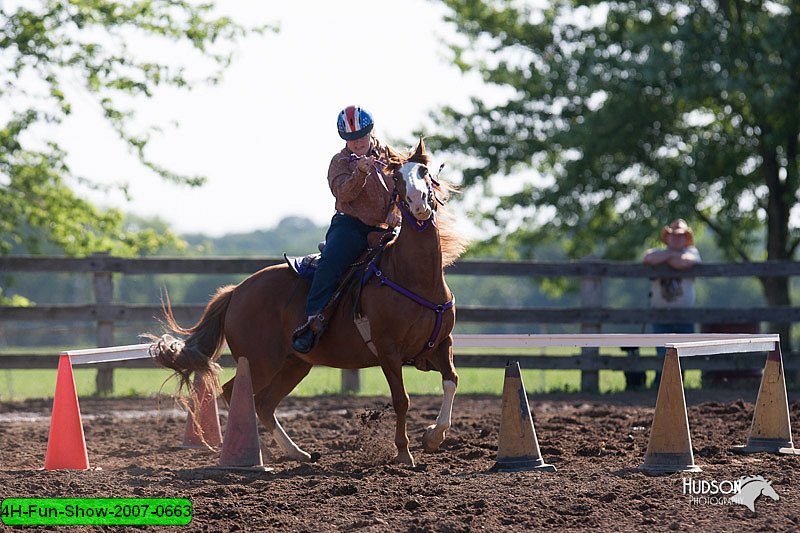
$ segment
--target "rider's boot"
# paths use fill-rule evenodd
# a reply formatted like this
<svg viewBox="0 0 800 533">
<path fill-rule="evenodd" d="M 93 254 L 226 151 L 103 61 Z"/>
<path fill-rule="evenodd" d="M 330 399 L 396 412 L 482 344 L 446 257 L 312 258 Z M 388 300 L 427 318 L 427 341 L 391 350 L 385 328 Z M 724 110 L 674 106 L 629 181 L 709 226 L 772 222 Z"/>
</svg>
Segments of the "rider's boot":
<svg viewBox="0 0 800 533">
<path fill-rule="evenodd" d="M 308 317 L 307 321 L 296 329 L 293 333 L 292 340 L 292 346 L 294 350 L 300 353 L 308 353 L 315 347 L 325 328 L 325 320 L 322 314 L 316 314 Z"/>
</svg>

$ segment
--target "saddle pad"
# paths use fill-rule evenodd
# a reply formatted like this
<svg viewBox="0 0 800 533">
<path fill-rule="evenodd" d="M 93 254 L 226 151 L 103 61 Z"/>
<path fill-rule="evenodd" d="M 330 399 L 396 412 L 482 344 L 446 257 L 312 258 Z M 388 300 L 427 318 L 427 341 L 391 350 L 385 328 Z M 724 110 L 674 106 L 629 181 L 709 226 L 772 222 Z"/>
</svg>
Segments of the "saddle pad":
<svg viewBox="0 0 800 533">
<path fill-rule="evenodd" d="M 304 256 L 295 256 L 289 257 L 284 252 L 283 256 L 292 271 L 301 278 L 309 281 L 313 279 L 321 254 L 319 253 L 311 254 Z"/>
</svg>

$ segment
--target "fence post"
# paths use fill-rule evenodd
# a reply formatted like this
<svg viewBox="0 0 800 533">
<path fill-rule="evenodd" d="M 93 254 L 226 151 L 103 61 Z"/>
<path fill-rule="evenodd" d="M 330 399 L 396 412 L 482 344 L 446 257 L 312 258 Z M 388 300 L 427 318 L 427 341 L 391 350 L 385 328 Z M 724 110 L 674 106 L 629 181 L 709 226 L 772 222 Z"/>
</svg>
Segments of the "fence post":
<svg viewBox="0 0 800 533">
<path fill-rule="evenodd" d="M 596 309 L 602 307 L 603 300 L 602 287 L 602 278 L 594 276 L 581 277 L 581 305 L 584 309 L 588 309 L 592 308 Z M 591 393 L 599 393 L 599 370 L 581 370 L 581 391 Z M 581 358 L 582 362 L 587 362 L 597 360 L 599 353 L 599 349 L 593 347 L 589 348 L 585 347 L 581 349 Z M 597 323 L 582 323 L 580 329 L 581 333 L 601 333 L 601 324 Z M 583 262 L 588 262 L 595 259 L 591 257 L 587 257 L 580 260 Z"/>
<path fill-rule="evenodd" d="M 112 303 L 113 299 L 113 280 L 111 272 L 94 272 L 93 279 L 93 285 L 95 301 L 96 305 L 107 305 Z M 114 326 L 113 321 L 106 317 L 98 315 L 97 319 L 96 334 L 97 347 L 106 347 L 113 346 L 114 342 Z M 103 366 L 99 366 L 97 371 L 96 380 L 96 391 L 98 395 L 110 394 L 113 390 L 113 369 Z M 106 251 L 101 253 L 94 253 L 91 257 L 106 257 L 109 255 Z"/>
<path fill-rule="evenodd" d="M 342 369 L 341 374 L 341 389 L 343 394 L 347 394 L 358 393 L 360 390 L 360 371 L 357 369 Z"/>
</svg>

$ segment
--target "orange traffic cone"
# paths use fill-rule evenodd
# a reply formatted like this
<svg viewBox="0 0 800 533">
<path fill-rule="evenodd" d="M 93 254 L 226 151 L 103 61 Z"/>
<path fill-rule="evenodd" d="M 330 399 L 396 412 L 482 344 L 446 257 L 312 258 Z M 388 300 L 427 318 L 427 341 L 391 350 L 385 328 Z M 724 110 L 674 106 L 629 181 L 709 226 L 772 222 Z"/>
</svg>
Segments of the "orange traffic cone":
<svg viewBox="0 0 800 533">
<path fill-rule="evenodd" d="M 800 454 L 800 450 L 794 448 L 792 437 L 782 357 L 779 343 L 776 343 L 776 348 L 768 354 L 760 385 L 749 436 L 746 445 L 733 447 L 732 451 L 739 453 L 756 453 L 763 452 L 794 455 Z"/>
<path fill-rule="evenodd" d="M 694 462 L 680 365 L 677 350 L 673 348 L 668 348 L 665 356 L 652 426 L 644 463 L 638 468 L 644 471 L 658 473 L 687 472 L 698 472 L 702 471 Z"/>
<path fill-rule="evenodd" d="M 245 357 L 238 357 L 237 368 L 229 409 L 228 419 L 219 464 L 220 468 L 236 468 L 266 470 L 273 470 L 263 466 L 253 394 L 252 384 L 249 363 Z"/>
<path fill-rule="evenodd" d="M 195 374 L 194 391 L 190 398 L 189 411 L 183 437 L 182 448 L 204 448 L 208 446 L 216 446 L 222 443 L 222 435 L 219 422 L 219 414 L 217 400 L 214 390 L 210 388 L 199 372 Z"/>
<path fill-rule="evenodd" d="M 508 362 L 505 371 L 501 421 L 497 456 L 495 465 L 490 470 L 498 472 L 508 472 L 534 470 L 550 472 L 556 472 L 555 466 L 543 463 L 527 397 L 522 380 L 519 362 Z"/>
<path fill-rule="evenodd" d="M 89 469 L 88 456 L 80 411 L 71 362 L 69 355 L 61 354 L 59 362 L 52 414 L 44 469 L 49 470 L 71 469 L 82 470 Z"/>
</svg>

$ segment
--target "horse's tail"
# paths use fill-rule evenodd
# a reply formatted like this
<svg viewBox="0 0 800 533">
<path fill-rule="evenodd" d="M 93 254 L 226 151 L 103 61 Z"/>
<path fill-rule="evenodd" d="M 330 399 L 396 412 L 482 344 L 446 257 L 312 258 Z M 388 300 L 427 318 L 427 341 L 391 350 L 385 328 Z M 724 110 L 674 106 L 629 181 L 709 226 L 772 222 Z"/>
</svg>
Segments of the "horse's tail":
<svg viewBox="0 0 800 533">
<path fill-rule="evenodd" d="M 224 341 L 224 320 L 235 285 L 228 285 L 218 289 L 206 306 L 202 316 L 196 324 L 189 328 L 183 328 L 175 321 L 168 295 L 162 302 L 165 328 L 173 334 L 188 335 L 184 340 L 167 333 L 159 337 L 150 336 L 154 342 L 150 349 L 151 356 L 162 366 L 172 369 L 179 376 L 182 388 L 190 388 L 189 378 L 192 372 L 197 372 L 216 383 L 216 376 L 220 369 L 216 361 L 219 357 Z"/>
</svg>

